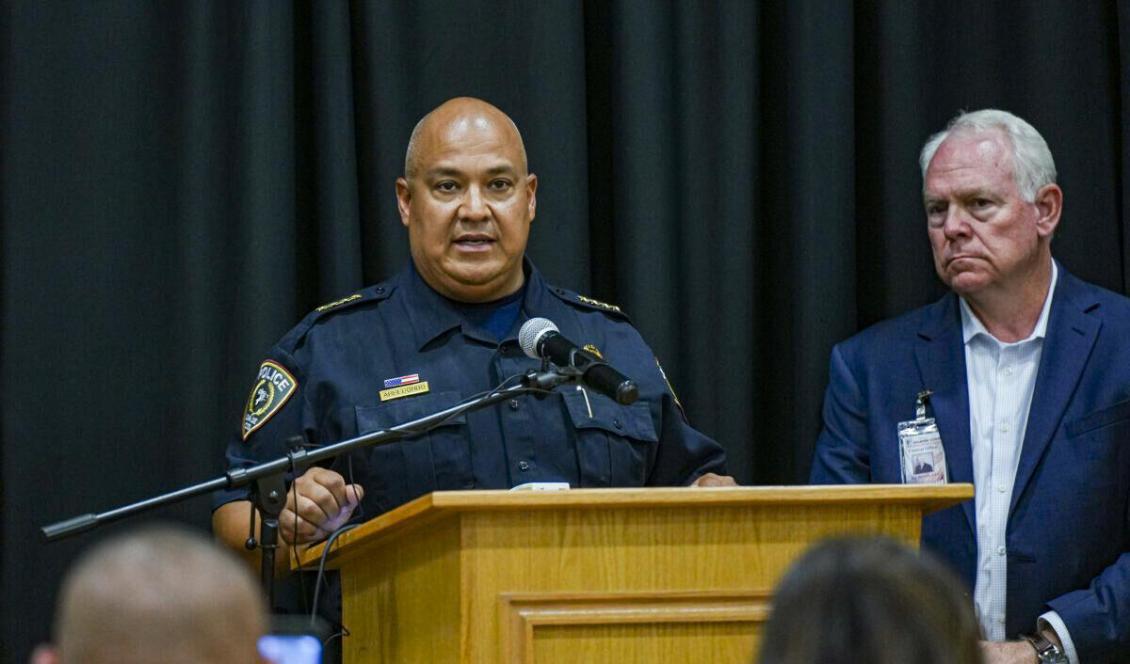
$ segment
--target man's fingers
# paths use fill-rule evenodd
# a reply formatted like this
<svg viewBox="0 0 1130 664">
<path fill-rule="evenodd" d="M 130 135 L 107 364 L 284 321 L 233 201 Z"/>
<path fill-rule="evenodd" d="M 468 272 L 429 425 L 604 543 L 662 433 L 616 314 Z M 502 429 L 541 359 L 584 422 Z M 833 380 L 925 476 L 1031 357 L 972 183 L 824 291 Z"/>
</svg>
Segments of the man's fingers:
<svg viewBox="0 0 1130 664">
<path fill-rule="evenodd" d="M 335 518 L 347 502 L 343 489 L 340 498 L 323 485 L 314 482 L 296 483 L 294 489 L 288 499 L 288 506 L 304 518 L 319 524 L 324 520 Z"/>
<path fill-rule="evenodd" d="M 712 487 L 739 486 L 732 476 L 724 476 L 713 473 L 706 473 L 694 481 L 691 486 L 698 487 Z"/>
<path fill-rule="evenodd" d="M 310 506 L 300 499 L 305 498 L 317 505 L 328 520 L 334 518 L 340 513 L 342 507 L 352 499 L 347 495 L 346 484 L 343 477 L 334 471 L 318 467 L 314 467 L 309 469 L 295 481 L 292 490 L 288 492 L 287 507 L 297 512 L 304 517 L 319 523 L 324 519 L 319 519 L 309 511 Z"/>
<path fill-rule="evenodd" d="M 286 506 L 280 516 L 280 531 L 285 541 L 291 544 L 303 544 L 322 539 L 345 522 L 364 496 L 364 489 L 358 484 L 346 484 L 342 475 L 330 470 L 316 467 L 310 469 L 295 481 L 287 496 Z"/>
<path fill-rule="evenodd" d="M 318 524 L 309 521 L 289 510 L 284 510 L 279 517 L 279 532 L 285 542 L 291 545 L 308 543 L 321 538 L 323 531 Z"/>
</svg>

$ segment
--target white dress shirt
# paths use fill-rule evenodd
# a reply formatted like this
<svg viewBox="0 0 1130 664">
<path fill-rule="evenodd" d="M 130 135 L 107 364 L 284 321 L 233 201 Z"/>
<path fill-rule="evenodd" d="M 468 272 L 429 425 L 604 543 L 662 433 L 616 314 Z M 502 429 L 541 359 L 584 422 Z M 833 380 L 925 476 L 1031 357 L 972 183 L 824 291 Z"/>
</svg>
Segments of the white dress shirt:
<svg viewBox="0 0 1130 664">
<path fill-rule="evenodd" d="M 985 638 L 991 641 L 1006 640 L 1005 627 L 1007 571 L 1007 522 L 1014 481 L 1027 425 L 1058 270 L 1053 260 L 1050 286 L 1037 322 L 1031 334 L 1025 340 L 1005 344 L 990 334 L 964 299 L 960 299 L 970 412 L 970 427 L 975 494 L 978 556 L 974 598 L 975 607 Z M 1053 611 L 1040 616 L 1056 630 L 1072 664 L 1077 664 L 1074 649 L 1062 620 Z"/>
</svg>

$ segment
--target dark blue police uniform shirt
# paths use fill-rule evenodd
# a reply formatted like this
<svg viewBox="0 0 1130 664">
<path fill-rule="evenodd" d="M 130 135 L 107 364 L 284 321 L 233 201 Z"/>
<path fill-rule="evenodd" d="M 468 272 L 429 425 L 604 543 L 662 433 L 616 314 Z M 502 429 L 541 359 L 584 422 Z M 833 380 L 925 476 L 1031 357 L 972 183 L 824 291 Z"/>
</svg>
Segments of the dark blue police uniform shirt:
<svg viewBox="0 0 1130 664">
<path fill-rule="evenodd" d="M 724 452 L 716 442 L 689 426 L 650 349 L 624 315 L 600 303 L 545 283 L 530 261 L 525 260 L 526 284 L 519 314 L 503 340 L 472 322 L 458 306 L 432 290 L 411 267 L 389 280 L 308 315 L 270 351 L 268 360 L 286 368 L 297 384 L 269 419 L 245 436 L 237 435 L 226 450 L 229 467 L 243 467 L 285 455 L 287 438 L 300 433 L 310 445 L 322 445 L 385 428 L 441 410 L 541 364 L 522 353 L 516 336 L 523 321 L 540 316 L 555 322 L 564 336 L 580 346 L 593 345 L 606 361 L 639 384 L 640 399 L 627 407 L 586 389 L 570 384 L 541 399 L 528 394 L 457 418 L 415 439 L 356 451 L 349 460 L 338 459 L 330 466 L 365 489 L 361 512 L 367 519 L 433 490 L 502 489 L 533 481 L 564 481 L 575 487 L 687 485 L 705 472 L 724 473 Z M 428 392 L 381 401 L 384 380 L 413 374 L 428 385 Z M 246 498 L 245 490 L 218 492 L 215 505 Z"/>
</svg>

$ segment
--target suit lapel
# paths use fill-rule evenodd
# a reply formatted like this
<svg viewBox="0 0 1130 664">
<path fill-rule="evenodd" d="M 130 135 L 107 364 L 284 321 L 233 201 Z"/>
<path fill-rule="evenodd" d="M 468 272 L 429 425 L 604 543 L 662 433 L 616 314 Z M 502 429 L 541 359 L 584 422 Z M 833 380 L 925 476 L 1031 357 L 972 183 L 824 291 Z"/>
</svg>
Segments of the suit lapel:
<svg viewBox="0 0 1130 664">
<path fill-rule="evenodd" d="M 915 355 L 924 388 L 933 391 L 930 401 L 934 417 L 939 428 L 947 462 L 950 482 L 973 482 L 969 419 L 969 408 L 964 346 L 956 296 L 949 294 L 929 309 L 915 340 Z M 975 532 L 974 510 L 973 501 L 964 501 L 962 507 L 971 529 Z"/>
<path fill-rule="evenodd" d="M 1010 515 L 1031 479 L 1035 469 L 1049 444 L 1075 391 L 1101 327 L 1101 322 L 1097 317 L 1086 314 L 1096 303 L 1084 300 L 1086 289 L 1060 266 L 1059 283 L 1054 296 L 1023 443 L 1010 502 Z"/>
</svg>

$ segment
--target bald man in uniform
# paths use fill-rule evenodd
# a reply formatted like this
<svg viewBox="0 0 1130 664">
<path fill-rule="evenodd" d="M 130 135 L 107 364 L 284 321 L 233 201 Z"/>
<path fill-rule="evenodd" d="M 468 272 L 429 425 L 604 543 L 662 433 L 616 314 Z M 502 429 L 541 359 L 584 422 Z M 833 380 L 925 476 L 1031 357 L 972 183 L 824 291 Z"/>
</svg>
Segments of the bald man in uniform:
<svg viewBox="0 0 1130 664">
<path fill-rule="evenodd" d="M 454 489 L 504 489 L 534 481 L 566 482 L 575 487 L 714 485 L 734 484 L 725 473 L 723 448 L 690 426 L 655 356 L 619 308 L 547 283 L 524 253 L 536 210 L 537 176 L 529 172 L 522 137 L 509 116 L 478 98 L 455 98 L 434 109 L 418 123 L 409 141 L 404 176 L 395 181 L 399 213 L 408 234 L 411 262 L 398 276 L 317 308 L 269 351 L 255 379 L 239 432 L 227 448 L 229 466 L 242 467 L 286 455 L 286 439 L 300 435 L 307 445 L 323 445 L 383 429 L 450 407 L 541 365 L 523 354 L 516 338 L 523 321 L 540 316 L 555 322 L 562 334 L 639 383 L 640 400 L 625 406 L 581 386 L 567 386 L 542 399 L 520 397 L 498 406 L 459 416 L 428 433 L 403 442 L 363 449 L 324 467 L 311 468 L 295 480 L 279 525 L 286 545 L 316 543 L 351 518 L 368 519 L 426 493 Z M 212 524 L 219 537 L 240 550 L 247 537 L 251 507 L 243 492 L 219 494 Z"/>
</svg>

